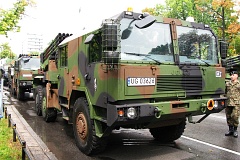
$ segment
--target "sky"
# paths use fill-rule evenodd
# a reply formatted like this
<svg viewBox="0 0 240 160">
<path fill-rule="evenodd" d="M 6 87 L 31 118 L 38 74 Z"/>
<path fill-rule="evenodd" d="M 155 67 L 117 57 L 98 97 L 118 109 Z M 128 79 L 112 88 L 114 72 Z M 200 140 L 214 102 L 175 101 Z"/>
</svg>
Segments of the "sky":
<svg viewBox="0 0 240 160">
<path fill-rule="evenodd" d="M 37 6 L 30 8 L 28 7 L 25 14 L 20 22 L 21 29 L 21 33 L 9 33 L 9 37 L 7 40 L 2 35 L 0 38 L 0 44 L 4 41 L 8 41 L 12 49 L 15 54 L 20 54 L 22 50 L 22 44 L 25 39 L 26 32 L 27 33 L 43 34 L 44 40 L 44 48 L 46 48 L 48 43 L 59 33 L 69 33 L 76 34 L 84 28 L 87 29 L 101 23 L 103 19 L 111 17 L 123 11 L 127 10 L 128 7 L 132 7 L 134 12 L 141 12 L 141 10 L 147 7 L 152 8 L 156 6 L 156 4 L 164 3 L 165 0 L 83 0 L 35 0 Z M 13 2 L 16 2 L 16 0 L 0 0 L 0 8 L 7 8 L 11 7 Z"/>
</svg>

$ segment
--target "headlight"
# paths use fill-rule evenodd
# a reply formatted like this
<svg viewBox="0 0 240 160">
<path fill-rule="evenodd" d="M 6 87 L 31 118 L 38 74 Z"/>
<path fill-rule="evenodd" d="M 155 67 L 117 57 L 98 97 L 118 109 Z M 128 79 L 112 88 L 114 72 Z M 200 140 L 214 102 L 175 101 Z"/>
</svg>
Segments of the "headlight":
<svg viewBox="0 0 240 160">
<path fill-rule="evenodd" d="M 128 108 L 127 112 L 127 116 L 129 119 L 133 119 L 137 117 L 137 114 L 136 109 L 131 107 L 132 108 Z"/>
<path fill-rule="evenodd" d="M 24 85 L 22 86 L 26 86 L 26 82 L 21 83 Z"/>
<path fill-rule="evenodd" d="M 218 101 L 214 101 L 214 106 L 213 104 L 214 109 L 218 109 Z"/>
</svg>

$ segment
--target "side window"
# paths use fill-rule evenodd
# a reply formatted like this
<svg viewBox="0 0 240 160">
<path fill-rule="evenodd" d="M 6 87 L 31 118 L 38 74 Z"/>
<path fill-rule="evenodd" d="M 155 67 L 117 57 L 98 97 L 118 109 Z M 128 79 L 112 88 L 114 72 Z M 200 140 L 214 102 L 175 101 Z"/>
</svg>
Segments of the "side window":
<svg viewBox="0 0 240 160">
<path fill-rule="evenodd" d="M 96 34 L 95 36 L 94 34 L 94 37 L 91 43 L 90 42 L 89 51 L 89 63 L 96 62 L 100 62 L 102 57 L 101 39 L 102 39 L 100 34 Z"/>
<path fill-rule="evenodd" d="M 67 66 L 68 65 L 67 61 L 68 63 L 67 58 L 67 50 L 68 50 L 67 46 L 62 46 L 64 47 L 59 48 L 60 60 L 60 66 L 63 67 Z"/>
</svg>

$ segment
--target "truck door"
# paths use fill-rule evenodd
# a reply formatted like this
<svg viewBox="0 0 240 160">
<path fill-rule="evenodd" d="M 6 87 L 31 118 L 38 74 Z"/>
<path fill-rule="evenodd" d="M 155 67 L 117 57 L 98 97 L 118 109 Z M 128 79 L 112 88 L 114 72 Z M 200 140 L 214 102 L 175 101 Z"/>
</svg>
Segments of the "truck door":
<svg viewBox="0 0 240 160">
<path fill-rule="evenodd" d="M 59 79 L 58 87 L 59 91 L 58 92 L 59 96 L 62 96 L 68 98 L 69 92 L 69 88 L 66 86 L 68 86 L 69 78 L 68 60 L 68 46 L 66 45 L 60 47 L 58 52 L 59 60 L 58 64 L 59 70 L 59 74 L 58 81 Z"/>
</svg>

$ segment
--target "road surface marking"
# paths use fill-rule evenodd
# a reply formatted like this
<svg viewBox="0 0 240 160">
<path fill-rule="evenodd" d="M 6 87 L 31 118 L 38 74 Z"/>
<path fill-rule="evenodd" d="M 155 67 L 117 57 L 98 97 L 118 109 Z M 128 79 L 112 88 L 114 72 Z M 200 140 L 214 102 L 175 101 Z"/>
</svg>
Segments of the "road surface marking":
<svg viewBox="0 0 240 160">
<path fill-rule="evenodd" d="M 240 156 L 240 153 L 229 149 L 225 148 L 215 145 L 205 142 L 192 138 L 184 136 L 181 136 L 181 137 L 195 142 L 203 144 L 208 146 L 222 150 L 227 152 L 235 154 Z"/>
</svg>

